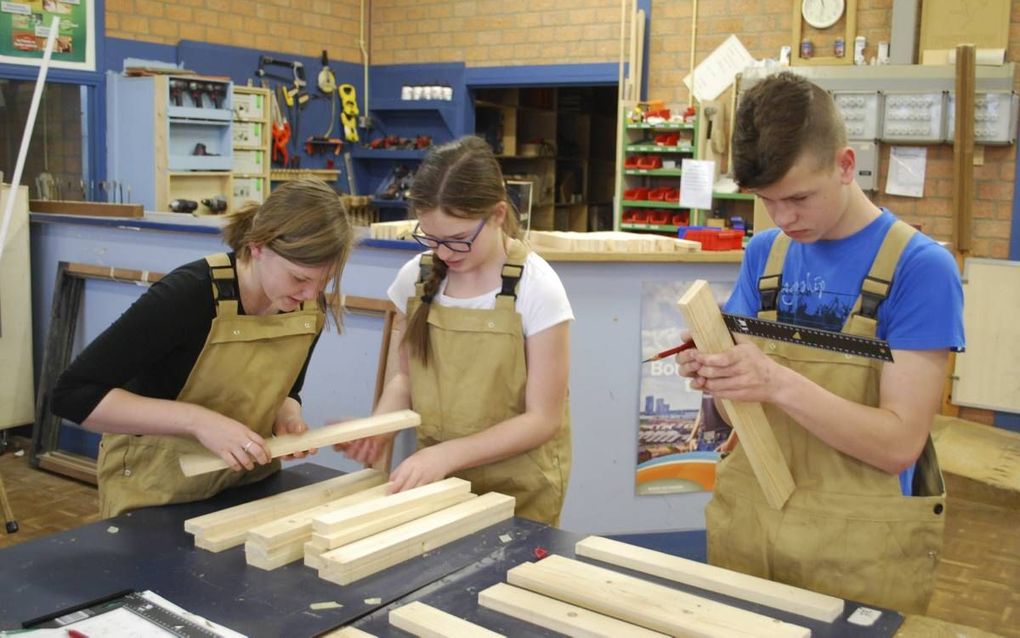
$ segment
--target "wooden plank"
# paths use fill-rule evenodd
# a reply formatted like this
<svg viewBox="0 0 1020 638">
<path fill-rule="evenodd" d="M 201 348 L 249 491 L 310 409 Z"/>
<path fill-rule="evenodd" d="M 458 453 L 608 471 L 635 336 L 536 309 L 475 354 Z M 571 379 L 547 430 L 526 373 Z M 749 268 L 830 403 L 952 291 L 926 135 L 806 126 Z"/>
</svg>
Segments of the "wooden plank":
<svg viewBox="0 0 1020 638">
<path fill-rule="evenodd" d="M 967 254 L 971 248 L 971 239 L 972 211 L 975 192 L 973 169 L 973 162 L 975 138 L 974 123 L 975 111 L 976 55 L 974 44 L 969 44 L 956 47 L 955 98 L 955 122 L 953 152 L 954 181 L 952 199 L 952 207 L 954 218 L 954 238 L 955 248 L 960 252 Z"/>
<path fill-rule="evenodd" d="M 59 450 L 41 453 L 36 457 L 39 468 L 94 485 L 98 484 L 95 459 L 90 458 Z"/>
<path fill-rule="evenodd" d="M 835 597 L 752 576 L 613 540 L 595 536 L 590 536 L 576 544 L 575 554 L 685 584 L 829 623 L 840 617 L 844 610 L 844 600 Z"/>
<path fill-rule="evenodd" d="M 107 217 L 142 218 L 144 214 L 143 204 L 130 204 L 51 200 L 30 200 L 29 207 L 31 212 L 36 213 Z"/>
<path fill-rule="evenodd" d="M 1020 326 L 1016 309 L 1020 308 L 1020 262 L 993 259 L 967 258 L 964 263 L 963 284 L 964 295 L 963 318 L 967 340 L 965 352 L 957 353 L 953 372 L 952 401 L 960 405 L 1013 413 L 1020 412 L 1020 356 Z"/>
<path fill-rule="evenodd" d="M 354 627 L 344 627 L 339 629 L 331 631 L 322 635 L 321 638 L 376 638 L 375 635 Z"/>
<path fill-rule="evenodd" d="M 309 430 L 303 434 L 278 436 L 268 440 L 267 444 L 273 458 L 279 457 L 315 448 L 323 447 L 371 436 L 395 431 L 420 425 L 421 420 L 418 414 L 410 410 L 401 410 L 393 412 L 329 425 Z M 210 452 L 181 455 L 180 466 L 185 476 L 194 476 L 230 467 L 218 456 Z"/>
<path fill-rule="evenodd" d="M 982 47 L 1000 48 L 1004 49 L 1009 46 L 1010 20 L 1011 4 L 1010 0 L 984 0 L 978 3 L 971 0 L 925 0 L 921 5 L 920 37 L 917 50 L 924 51 L 930 49 L 949 49 L 966 42 L 981 43 Z"/>
<path fill-rule="evenodd" d="M 745 636 L 749 638 L 808 638 L 811 634 L 809 629 L 700 597 L 582 562 L 552 555 L 536 563 L 525 563 L 508 571 L 506 580 L 511 584 L 632 623 L 646 628 L 676 636 L 721 637 Z"/>
<path fill-rule="evenodd" d="M 320 570 L 324 564 L 319 557 L 325 552 L 362 539 L 395 526 L 477 497 L 473 493 L 459 492 L 440 499 L 429 500 L 424 504 L 380 518 L 371 518 L 358 524 L 351 524 L 335 532 L 328 534 L 313 533 L 309 541 L 304 546 L 305 565 Z"/>
<path fill-rule="evenodd" d="M 386 482 L 386 475 L 374 470 L 363 470 L 240 505 L 186 520 L 184 524 L 185 531 L 195 535 L 195 546 L 212 551 L 220 551 L 243 543 L 248 532 L 251 528 L 283 516 Z"/>
<path fill-rule="evenodd" d="M 401 516 L 403 512 L 414 512 L 408 517 L 388 527 L 425 515 L 454 504 L 450 499 L 457 496 L 470 493 L 471 483 L 453 476 L 444 480 L 387 496 L 381 499 L 338 510 L 323 513 L 315 517 L 312 527 L 317 534 L 336 534 L 350 527 L 395 516 Z"/>
<path fill-rule="evenodd" d="M 479 593 L 478 600 L 481 606 L 548 629 L 576 638 L 666 638 L 667 634 L 654 631 L 574 605 L 503 583 L 499 583 Z"/>
<path fill-rule="evenodd" d="M 481 496 L 330 551 L 322 555 L 324 566 L 319 572 L 320 577 L 342 585 L 346 585 L 404 561 L 416 557 L 513 516 L 515 501 L 513 497 L 493 492 Z"/>
<path fill-rule="evenodd" d="M 504 635 L 487 629 L 481 626 L 420 602 L 416 601 L 392 610 L 389 614 L 389 621 L 391 625 L 421 638 L 502 638 Z"/>
<path fill-rule="evenodd" d="M 367 501 L 386 497 L 389 488 L 388 484 L 383 483 L 358 492 L 311 508 L 305 509 L 258 526 L 249 531 L 247 541 L 266 549 L 275 548 L 298 540 L 303 543 L 311 536 L 313 528 L 313 519 L 337 510 L 342 510 Z"/>
<path fill-rule="evenodd" d="M 775 509 L 781 509 L 795 488 L 794 481 L 760 403 L 736 402 L 722 399 L 722 404 L 727 413 L 751 464 L 752 469 L 770 506 Z M 697 280 L 679 300 L 678 305 L 689 327 L 698 349 L 706 353 L 721 353 L 733 347 L 733 339 L 725 324 L 718 306 L 706 280 Z"/>
<path fill-rule="evenodd" d="M 131 269 L 118 268 L 91 264 L 77 263 L 68 263 L 67 268 L 68 274 L 91 279 L 103 279 L 115 281 L 124 281 L 146 283 L 153 283 L 160 280 L 165 274 L 161 273 Z"/>
<path fill-rule="evenodd" d="M 255 527 L 248 532 L 245 543 L 246 562 L 250 565 L 268 570 L 272 570 L 294 561 L 301 560 L 304 555 L 304 544 L 312 536 L 312 521 L 315 516 L 340 508 L 348 507 L 367 500 L 381 498 L 385 496 L 389 486 L 384 483 L 342 498 L 298 512 L 286 517 Z"/>
</svg>

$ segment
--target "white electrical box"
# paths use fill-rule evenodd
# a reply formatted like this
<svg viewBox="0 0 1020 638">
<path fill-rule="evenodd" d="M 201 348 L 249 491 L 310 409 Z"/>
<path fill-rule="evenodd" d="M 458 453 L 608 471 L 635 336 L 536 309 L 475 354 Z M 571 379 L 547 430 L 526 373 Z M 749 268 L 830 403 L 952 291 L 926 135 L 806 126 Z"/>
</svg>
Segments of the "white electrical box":
<svg viewBox="0 0 1020 638">
<path fill-rule="evenodd" d="M 884 94 L 881 141 L 891 142 L 940 143 L 944 140 L 944 118 L 946 98 L 945 92 L 888 92 Z"/>
<path fill-rule="evenodd" d="M 877 191 L 878 162 L 878 143 L 871 141 L 850 141 L 849 146 L 855 151 L 856 167 L 856 174 L 855 178 L 858 184 L 864 191 Z"/>
<path fill-rule="evenodd" d="M 1002 92 L 975 93 L 974 122 L 974 141 L 983 144 L 1013 144 L 1017 138 L 1018 107 L 1020 100 L 1014 92 Z M 947 99 L 947 121 L 946 142 L 953 143 L 955 135 L 955 92 L 949 92 Z"/>
<path fill-rule="evenodd" d="M 833 99 L 844 120 L 849 140 L 875 140 L 879 138 L 880 132 L 882 94 L 876 91 L 833 91 Z"/>
</svg>

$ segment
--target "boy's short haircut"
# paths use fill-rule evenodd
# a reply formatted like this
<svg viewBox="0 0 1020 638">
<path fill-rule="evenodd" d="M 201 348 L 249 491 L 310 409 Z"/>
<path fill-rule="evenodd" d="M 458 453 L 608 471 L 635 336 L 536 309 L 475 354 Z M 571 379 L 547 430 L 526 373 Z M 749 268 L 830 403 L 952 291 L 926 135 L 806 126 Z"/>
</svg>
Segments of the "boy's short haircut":
<svg viewBox="0 0 1020 638">
<path fill-rule="evenodd" d="M 847 144 L 845 125 L 831 97 L 824 89 L 790 71 L 766 77 L 742 95 L 737 111 L 733 137 L 733 170 L 736 182 L 743 188 L 758 188 L 768 186 L 781 180 L 803 153 L 810 152 L 817 160 L 819 168 L 827 167 L 834 161 L 836 152 Z"/>
</svg>

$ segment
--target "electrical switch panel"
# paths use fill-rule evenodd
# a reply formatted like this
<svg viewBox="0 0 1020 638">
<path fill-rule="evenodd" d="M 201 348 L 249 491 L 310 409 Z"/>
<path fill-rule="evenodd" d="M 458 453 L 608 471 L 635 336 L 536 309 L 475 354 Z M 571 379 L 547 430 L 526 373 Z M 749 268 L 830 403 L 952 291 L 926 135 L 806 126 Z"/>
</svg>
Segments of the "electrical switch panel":
<svg viewBox="0 0 1020 638">
<path fill-rule="evenodd" d="M 975 97 L 974 114 L 974 141 L 983 144 L 1010 144 L 1016 141 L 1017 133 L 1018 107 L 1020 100 L 1014 92 L 999 92 L 977 93 Z M 955 92 L 949 92 L 947 100 L 947 124 L 946 141 L 953 144 L 955 133 Z"/>
<path fill-rule="evenodd" d="M 850 141 L 849 145 L 854 149 L 856 162 L 856 181 L 863 190 L 874 191 L 878 189 L 877 178 L 879 165 L 878 154 L 878 143 L 871 141 Z"/>
<path fill-rule="evenodd" d="M 881 140 L 889 142 L 909 141 L 919 143 L 941 143 L 944 138 L 944 120 L 946 93 L 941 91 L 921 93 L 885 92 Z"/>
<path fill-rule="evenodd" d="M 881 110 L 882 94 L 876 91 L 833 91 L 833 97 L 834 101 L 844 120 L 849 140 L 877 140 L 880 135 Z"/>
</svg>

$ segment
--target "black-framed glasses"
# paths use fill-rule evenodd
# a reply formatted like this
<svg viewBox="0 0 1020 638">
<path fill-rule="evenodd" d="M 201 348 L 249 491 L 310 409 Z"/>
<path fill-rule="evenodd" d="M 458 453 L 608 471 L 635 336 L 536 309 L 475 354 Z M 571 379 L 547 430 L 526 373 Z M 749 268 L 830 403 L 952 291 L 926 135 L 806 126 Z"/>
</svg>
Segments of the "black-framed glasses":
<svg viewBox="0 0 1020 638">
<path fill-rule="evenodd" d="M 472 245 L 484 227 L 489 218 L 482 219 L 472 236 L 466 240 L 458 240 L 440 239 L 420 233 L 420 223 L 416 225 L 412 233 L 412 236 L 421 246 L 432 249 L 437 249 L 440 245 L 444 245 L 450 250 L 454 252 L 465 253 L 470 252 Z"/>
</svg>

